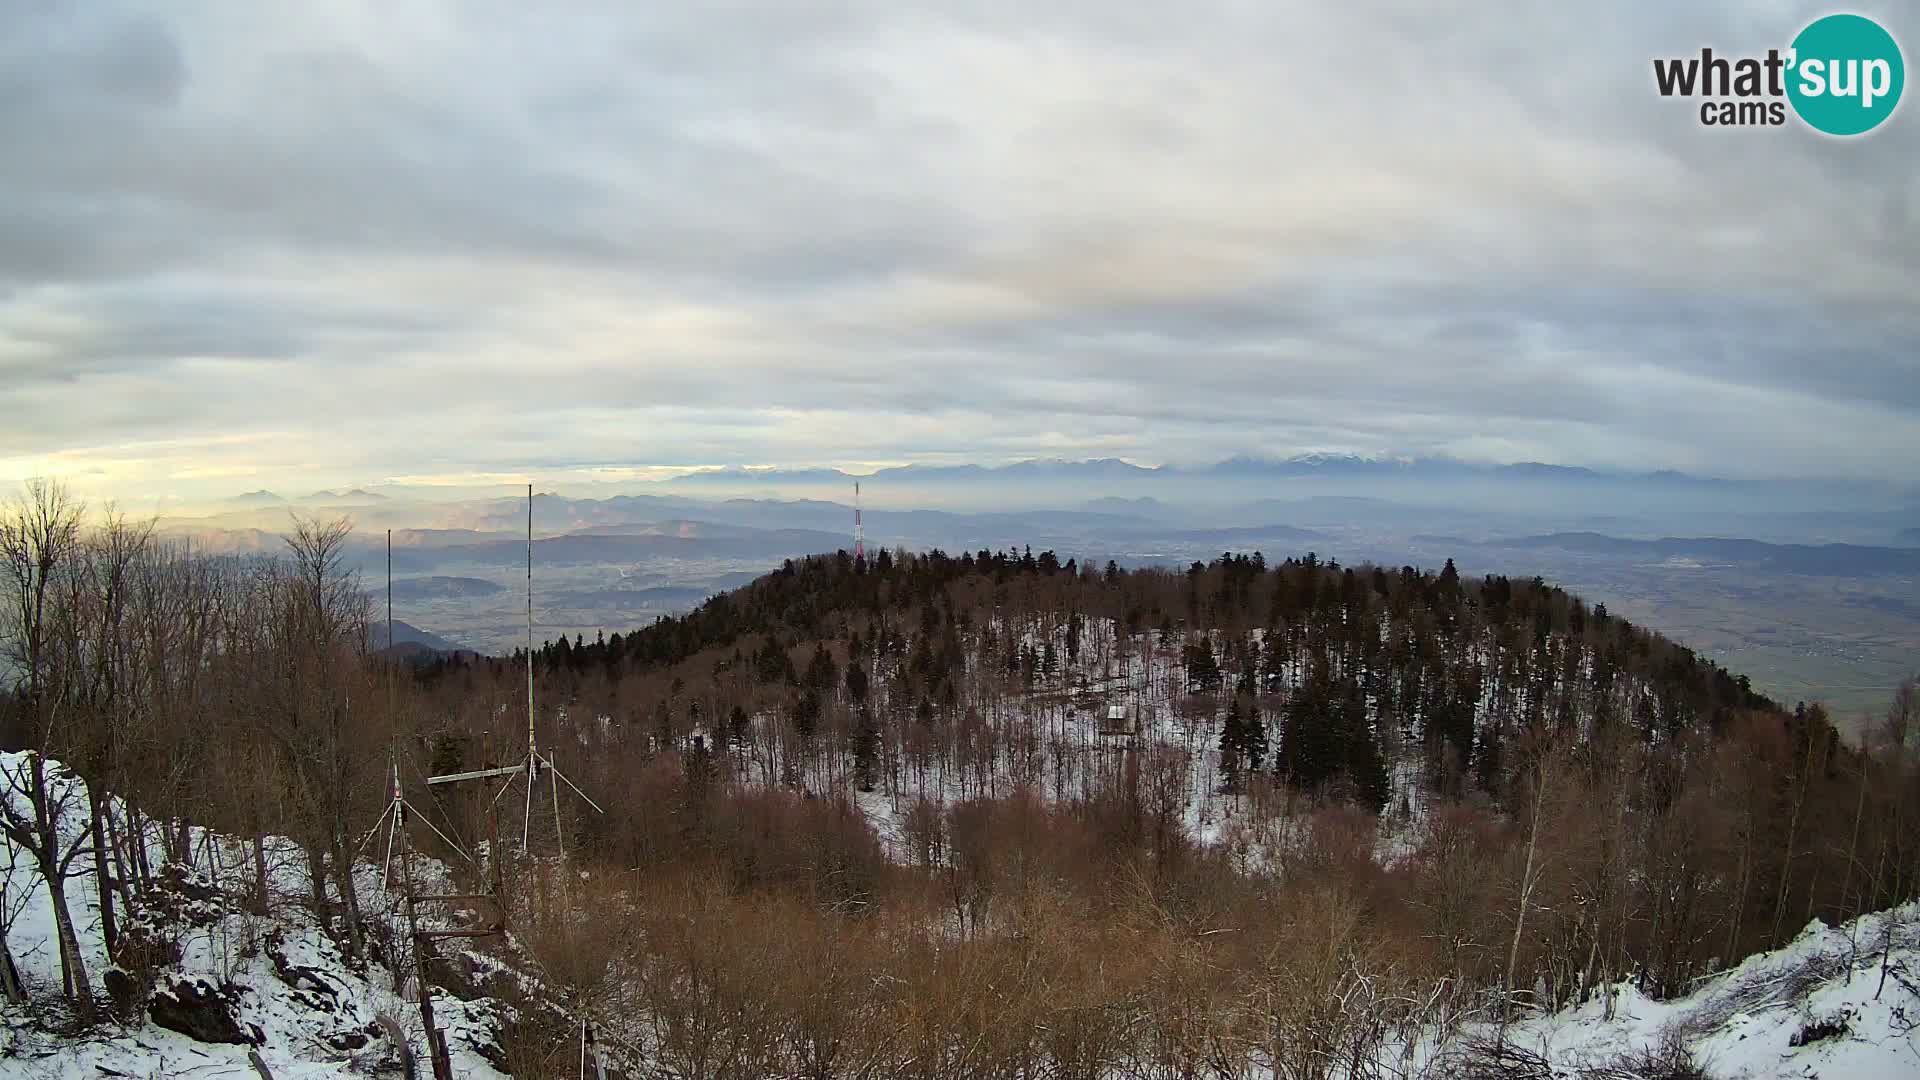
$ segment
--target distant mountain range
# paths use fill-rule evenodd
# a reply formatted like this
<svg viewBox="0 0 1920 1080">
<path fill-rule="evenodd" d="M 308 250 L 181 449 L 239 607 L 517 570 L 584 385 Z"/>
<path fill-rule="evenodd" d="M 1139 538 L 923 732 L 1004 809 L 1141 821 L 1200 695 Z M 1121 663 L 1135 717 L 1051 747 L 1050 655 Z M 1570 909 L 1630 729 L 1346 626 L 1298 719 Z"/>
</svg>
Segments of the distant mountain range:
<svg viewBox="0 0 1920 1080">
<path fill-rule="evenodd" d="M 1171 509 L 1160 500 L 1150 496 L 1127 498 L 1109 496 L 1090 500 L 1081 507 L 1088 512 L 1129 515 L 1145 517 L 1158 517 L 1168 513 Z"/>
<path fill-rule="evenodd" d="M 1114 538 L 1120 540 L 1154 540 L 1193 544 L 1210 544 L 1241 551 L 1248 550 L 1259 542 L 1287 544 L 1327 539 L 1327 534 L 1308 529 L 1279 524 L 1203 529 L 1173 530 L 1164 528 L 1131 530 L 1115 533 Z"/>
<path fill-rule="evenodd" d="M 1619 557 L 1639 557 L 1764 568 L 1783 573 L 1843 577 L 1859 577 L 1885 575 L 1920 575 L 1920 550 L 1847 544 L 1806 545 L 1769 543 L 1745 538 L 1663 538 L 1655 540 L 1620 538 L 1592 532 L 1571 532 L 1489 541 L 1486 546 L 1522 548 L 1546 548 Z"/>
<path fill-rule="evenodd" d="M 359 488 L 343 490 L 320 490 L 303 497 L 298 502 L 308 504 L 375 504 L 389 501 L 388 497 Z M 231 506 L 255 508 L 291 505 L 291 501 L 269 490 L 262 489 L 237 495 L 227 501 Z"/>
<path fill-rule="evenodd" d="M 259 529 L 187 528 L 174 527 L 161 530 L 167 540 L 188 544 L 193 551 L 205 554 L 244 555 L 268 555 L 283 554 L 287 549 L 284 534 Z"/>
<path fill-rule="evenodd" d="M 320 490 L 309 495 L 302 501 L 309 502 L 352 503 L 379 503 L 389 501 L 387 496 L 371 492 L 358 488 L 347 490 Z"/>
<path fill-rule="evenodd" d="M 919 485 L 964 482 L 996 478 L 1012 480 L 1034 478 L 1098 481 L 1187 477 L 1245 478 L 1315 476 L 1473 476 L 1578 483 L 1630 482 L 1685 486 L 1722 486 L 1731 482 L 1668 470 L 1649 472 L 1615 472 L 1533 462 L 1495 465 L 1470 463 L 1448 458 L 1408 458 L 1331 454 L 1306 454 L 1283 458 L 1239 456 L 1202 466 L 1140 466 L 1114 457 L 1082 460 L 1031 459 L 998 466 L 915 464 L 886 468 L 865 476 L 829 468 L 798 469 L 730 467 L 687 474 L 665 483 L 678 487 L 851 484 L 856 480 L 877 485 L 892 483 Z"/>
<path fill-rule="evenodd" d="M 800 529 L 718 530 L 712 535 L 692 535 L 587 531 L 535 538 L 534 561 L 541 565 L 619 565 L 659 558 L 729 558 L 775 563 L 784 558 L 836 550 L 851 545 L 848 532 L 832 533 Z M 395 548 L 392 563 L 397 570 L 413 573 L 450 565 L 517 566 L 525 562 L 527 551 L 524 538 L 488 539 L 475 543 Z M 363 547 L 362 570 L 368 574 L 376 572 L 383 553 L 378 546 Z"/>
<path fill-rule="evenodd" d="M 1861 543 L 1890 543 L 1900 528 L 1920 532 L 1920 516 L 1893 508 L 1902 497 L 1892 486 L 1786 480 L 1719 479 L 1672 470 L 1618 471 L 1536 462 L 1485 464 L 1440 457 L 1305 454 L 1288 457 L 1236 456 L 1208 464 L 1146 466 L 1111 457 L 1082 460 L 1032 459 L 1005 464 L 910 464 L 858 475 L 839 468 L 726 467 L 622 486 L 616 495 L 582 498 L 545 491 L 534 496 L 534 529 L 546 535 L 684 520 L 757 529 L 786 528 L 846 532 L 855 482 L 862 484 L 871 531 L 886 513 L 917 507 L 956 513 L 1020 513 L 1061 508 L 1148 524 L 1189 519 L 1208 525 L 1244 525 L 1251 521 L 1286 520 L 1319 527 L 1342 509 L 1368 521 L 1412 505 L 1447 514 L 1489 511 L 1560 519 L 1538 525 L 1624 532 L 1664 518 L 1675 533 L 1710 514 L 1744 514 L 1757 531 L 1730 526 L 1731 535 L 1761 535 L 1770 527 Z M 385 525 L 471 531 L 474 544 L 525 530 L 527 501 L 521 497 L 417 498 L 404 488 L 324 490 L 292 502 L 264 489 L 230 499 L 220 525 L 276 530 L 287 512 L 351 513 L 368 532 Z M 456 538 L 410 528 L 395 534 L 395 546 L 443 546 Z M 1302 505 L 1313 499 L 1372 499 L 1372 506 Z M 1798 524 L 1779 517 L 1784 505 L 1809 519 Z M 1281 501 L 1290 508 L 1277 514 L 1264 509 Z M 1300 512 L 1312 512 L 1322 520 L 1298 521 Z M 1851 516 L 1818 520 L 1825 512 Z"/>
</svg>

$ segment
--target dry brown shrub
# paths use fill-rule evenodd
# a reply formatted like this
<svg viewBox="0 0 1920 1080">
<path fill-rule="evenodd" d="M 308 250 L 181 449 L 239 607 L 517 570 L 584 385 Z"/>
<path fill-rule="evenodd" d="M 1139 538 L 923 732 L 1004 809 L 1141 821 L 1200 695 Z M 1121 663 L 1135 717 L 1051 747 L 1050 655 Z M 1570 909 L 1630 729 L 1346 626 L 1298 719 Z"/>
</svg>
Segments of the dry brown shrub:
<svg viewBox="0 0 1920 1080">
<path fill-rule="evenodd" d="M 705 875 L 674 879 L 650 887 L 637 899 L 639 931 L 644 947 L 628 972 L 627 992 L 631 1039 L 644 1054 L 674 1075 L 706 1080 L 767 1075 L 775 1071 L 773 1032 L 779 988 L 771 958 L 777 957 L 783 942 L 762 920 L 742 917 L 741 905 L 724 883 Z"/>
</svg>

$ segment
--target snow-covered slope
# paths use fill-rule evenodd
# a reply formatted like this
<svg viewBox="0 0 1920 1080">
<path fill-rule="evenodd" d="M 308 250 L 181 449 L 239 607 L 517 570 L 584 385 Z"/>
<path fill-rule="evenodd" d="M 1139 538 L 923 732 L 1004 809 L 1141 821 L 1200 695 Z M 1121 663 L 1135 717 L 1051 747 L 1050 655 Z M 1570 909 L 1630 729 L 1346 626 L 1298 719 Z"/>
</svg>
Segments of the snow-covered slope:
<svg viewBox="0 0 1920 1080">
<path fill-rule="evenodd" d="M 1688 997 L 1663 1002 L 1650 1000 L 1625 985 L 1617 991 L 1609 1018 L 1606 1000 L 1598 999 L 1558 1015 L 1523 1022 L 1509 1030 L 1509 1044 L 1565 1076 L 1589 1076 L 1608 1063 L 1644 1055 L 1659 1058 L 1677 1044 L 1707 1076 L 1720 1080 L 1818 1077 L 1839 1080 L 1909 1080 L 1920 1075 L 1920 904 L 1909 904 L 1892 911 L 1872 914 L 1836 928 L 1813 922 L 1788 947 L 1750 957 L 1729 971 L 1710 977 Z"/>
<path fill-rule="evenodd" d="M 81 1034 L 63 1033 L 58 953 L 46 891 L 24 852 L 0 850 L 10 948 L 35 1002 L 25 1008 L 0 1003 L 0 1075 L 31 1080 L 170 1077 L 253 1078 L 249 1052 L 257 1052 L 277 1080 L 398 1071 L 399 1050 L 379 1018 L 395 1020 L 427 1075 L 418 1008 L 398 986 L 390 960 L 380 955 L 350 963 L 295 898 L 304 890 L 298 848 L 284 839 L 269 844 L 272 878 L 280 892 L 267 915 L 256 915 L 213 883 L 220 866 L 231 872 L 247 854 L 236 841 L 195 831 L 194 861 L 167 869 L 147 911 L 131 923 L 162 937 L 175 953 L 156 973 L 166 1027 L 150 1011 L 105 1022 Z M 1789 947 L 1753 957 L 1701 983 L 1687 998 L 1654 1002 L 1627 986 L 1560 1014 L 1518 1021 L 1504 1031 L 1514 1062 L 1499 1072 L 1475 1072 L 1499 1031 L 1482 1026 L 1420 1037 L 1413 1061 L 1397 1060 L 1385 1075 L 1617 1078 L 1701 1075 L 1622 1068 L 1624 1063 L 1686 1057 L 1715 1080 L 1828 1077 L 1886 1080 L 1920 1076 L 1920 904 L 1911 904 L 1836 928 L 1813 923 Z M 434 998 L 457 1076 L 489 1080 L 502 1078 L 499 1035 L 510 1008 L 483 996 L 467 1002 L 440 992 Z M 71 881 L 68 895 L 96 994 L 104 1005 L 112 999 L 93 880 L 85 873 Z M 370 909 L 382 908 L 379 868 L 362 866 L 363 894 Z M 217 998 L 215 1008 L 171 1010 L 169 1003 Z M 495 972 L 499 960 L 468 953 L 477 966 Z M 18 769 L 23 759 L 0 753 L 0 769 Z M 442 869 L 422 859 L 425 872 L 444 879 Z M 446 891 L 444 880 L 422 886 Z"/>
<path fill-rule="evenodd" d="M 281 838 L 267 845 L 275 895 L 266 914 L 257 915 L 215 884 L 214 869 L 247 866 L 250 853 L 234 840 L 194 830 L 193 863 L 164 866 L 147 910 L 122 924 L 124 930 L 151 935 L 161 954 L 178 953 L 153 971 L 156 1007 L 131 1016 L 113 1015 L 113 966 L 107 955 L 90 859 L 75 862 L 81 873 L 68 882 L 69 904 L 95 996 L 109 1019 L 82 1034 L 67 1033 L 69 1019 L 58 1006 L 62 980 L 51 902 L 30 856 L 7 843 L 0 847 L 0 881 L 4 881 L 9 946 L 33 1003 L 24 1008 L 0 1001 L 0 1076 L 39 1080 L 115 1077 L 255 1077 L 248 1053 L 256 1050 L 277 1080 L 398 1068 L 400 1051 L 379 1020 L 383 1014 L 398 1023 L 426 1076 L 425 1045 L 418 1006 L 399 989 L 388 956 L 349 962 L 296 899 L 305 889 L 298 848 Z M 468 1002 L 437 992 L 433 1001 L 457 1076 L 498 1080 L 500 1004 L 484 999 Z M 379 866 L 360 866 L 360 892 L 370 910 L 385 911 Z M 438 864 L 419 858 L 421 878 L 444 876 Z M 18 770 L 24 756 L 0 753 L 0 769 Z M 50 766 L 58 785 L 80 785 L 72 775 Z M 174 1026 L 196 1030 L 199 1039 L 156 1022 L 156 1014 Z M 157 868 L 165 856 L 156 841 L 149 847 Z M 375 921 L 399 930 L 394 916 L 380 913 Z"/>
</svg>

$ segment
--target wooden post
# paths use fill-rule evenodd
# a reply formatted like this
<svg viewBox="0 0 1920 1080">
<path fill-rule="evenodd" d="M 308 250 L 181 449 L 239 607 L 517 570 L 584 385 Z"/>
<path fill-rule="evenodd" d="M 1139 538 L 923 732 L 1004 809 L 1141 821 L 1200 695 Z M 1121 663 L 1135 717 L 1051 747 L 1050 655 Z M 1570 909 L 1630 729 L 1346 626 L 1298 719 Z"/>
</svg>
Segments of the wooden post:
<svg viewBox="0 0 1920 1080">
<path fill-rule="evenodd" d="M 490 805 L 488 810 L 489 826 L 489 859 L 493 891 L 498 901 L 504 906 L 502 855 L 499 839 L 497 807 Z"/>
<path fill-rule="evenodd" d="M 443 1033 L 436 1029 L 432 1032 L 433 1071 L 437 1080 L 453 1080 L 449 1052 Z"/>
<path fill-rule="evenodd" d="M 428 959 L 429 939 L 418 928 L 416 902 L 411 871 L 411 847 L 407 844 L 403 849 L 402 856 L 408 928 L 414 952 L 417 992 L 435 1080 L 453 1080 L 449 1060 L 435 1021 L 431 1000 L 432 994 L 428 979 Z"/>
</svg>

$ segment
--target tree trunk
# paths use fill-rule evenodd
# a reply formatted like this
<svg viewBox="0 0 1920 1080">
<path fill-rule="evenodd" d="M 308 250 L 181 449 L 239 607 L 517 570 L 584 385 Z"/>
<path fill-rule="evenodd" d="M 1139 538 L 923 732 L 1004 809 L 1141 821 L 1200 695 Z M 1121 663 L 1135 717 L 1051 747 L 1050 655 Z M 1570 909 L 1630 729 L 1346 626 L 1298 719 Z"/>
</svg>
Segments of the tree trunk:
<svg viewBox="0 0 1920 1080">
<path fill-rule="evenodd" d="M 120 827 L 118 818 L 109 807 L 104 815 L 115 887 L 121 903 L 129 907 L 137 894 L 124 849 L 124 831 Z"/>
<path fill-rule="evenodd" d="M 92 989 L 84 958 L 79 946 L 68 906 L 64 880 L 42 861 L 42 870 L 54 914 L 66 995 L 78 1005 L 83 1015 L 90 1015 L 94 1007 Z"/>
<path fill-rule="evenodd" d="M 1857 914 L 1864 909 L 1864 905 L 1850 902 L 1850 897 L 1858 852 L 1860 832 L 1863 821 L 1868 785 L 1869 772 L 1872 764 L 1871 743 L 1862 754 L 1858 779 L 1859 789 L 1855 817 L 1848 846 L 1839 899 L 1843 919 Z"/>
<path fill-rule="evenodd" d="M 129 801 L 128 808 L 128 829 L 129 857 L 142 892 L 151 886 L 152 872 L 148 849 L 148 819 L 138 807 Z"/>
<path fill-rule="evenodd" d="M 107 954 L 110 958 L 118 954 L 118 937 L 114 893 L 117 879 L 109 872 L 107 859 L 109 850 L 103 820 L 106 813 L 105 801 L 100 794 L 100 785 L 96 782 L 87 784 L 90 818 L 91 840 L 96 889 L 98 895 L 101 930 Z"/>
<path fill-rule="evenodd" d="M 1729 922 L 1729 931 L 1722 963 L 1731 964 L 1738 955 L 1739 936 L 1742 929 L 1751 883 L 1750 853 L 1752 830 L 1752 819 L 1750 813 L 1741 832 L 1741 843 L 1735 878 L 1737 883 L 1734 891 L 1735 899 L 1732 905 L 1732 917 Z"/>
<path fill-rule="evenodd" d="M 1768 947 L 1774 947 L 1781 943 L 1781 936 L 1785 916 L 1792 865 L 1799 821 L 1804 798 L 1804 787 L 1797 792 L 1782 853 L 1780 876 L 1775 896 L 1774 919 Z"/>
<path fill-rule="evenodd" d="M 0 997 L 13 1004 L 21 1005 L 26 1003 L 26 995 L 18 975 L 18 970 L 13 960 L 4 930 L 0 930 Z M 0 886 L 0 910 L 5 910 L 7 901 L 5 886 Z"/>
<path fill-rule="evenodd" d="M 325 932 L 332 933 L 331 901 L 328 894 L 327 875 L 324 863 L 324 854 L 318 845 L 305 847 L 310 885 L 310 901 L 315 918 Z"/>
<path fill-rule="evenodd" d="M 1775 902 L 1775 918 L 1770 945 L 1780 944 L 1788 900 L 1792 866 L 1795 858 L 1799 827 L 1813 775 L 1821 766 L 1817 759 L 1812 726 L 1809 722 L 1806 735 L 1807 743 L 1805 757 L 1801 763 L 1800 772 L 1794 794 L 1793 808 L 1789 820 L 1786 841 L 1782 853 L 1781 874 Z"/>
<path fill-rule="evenodd" d="M 1516 971 L 1519 948 L 1523 937 L 1524 924 L 1534 880 L 1535 860 L 1542 805 L 1546 797 L 1545 768 L 1538 773 L 1539 782 L 1536 786 L 1533 811 L 1529 833 L 1526 862 L 1523 871 L 1516 923 L 1505 972 L 1505 988 L 1511 995 Z"/>
<path fill-rule="evenodd" d="M 342 834 L 336 832 L 334 848 L 334 866 L 339 888 L 344 904 L 347 925 L 348 959 L 356 959 L 364 952 L 364 930 L 353 871 L 354 860 L 348 851 Z"/>
<path fill-rule="evenodd" d="M 267 863 L 264 848 L 264 836 L 257 831 L 253 839 L 254 871 L 255 880 L 252 901 L 252 906 L 255 914 L 265 915 L 269 908 L 269 884 Z"/>
</svg>

